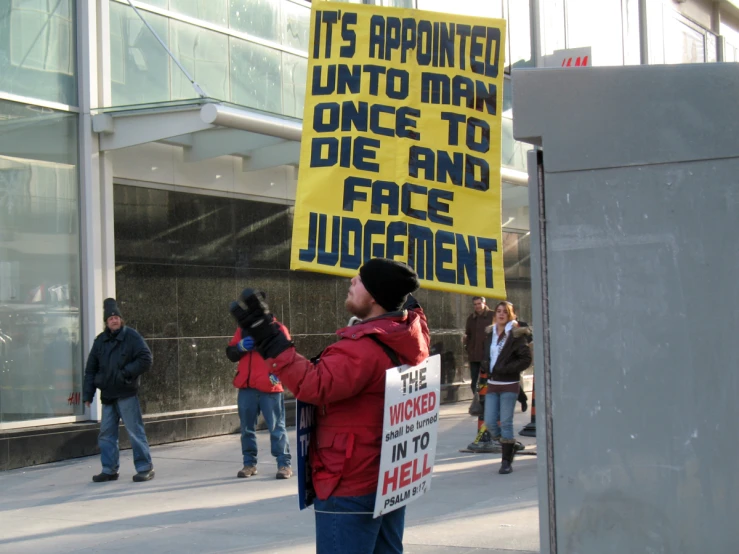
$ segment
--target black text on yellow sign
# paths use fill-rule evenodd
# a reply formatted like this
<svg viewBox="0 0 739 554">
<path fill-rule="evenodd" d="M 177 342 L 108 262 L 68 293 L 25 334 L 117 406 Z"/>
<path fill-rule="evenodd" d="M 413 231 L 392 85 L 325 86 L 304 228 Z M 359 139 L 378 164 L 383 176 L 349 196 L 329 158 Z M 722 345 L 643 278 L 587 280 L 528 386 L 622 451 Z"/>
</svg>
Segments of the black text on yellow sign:
<svg viewBox="0 0 739 554">
<path fill-rule="evenodd" d="M 424 12 L 321 2 L 313 9 L 303 136 L 293 238 L 292 267 L 352 277 L 361 264 L 373 257 L 388 257 L 408 262 L 416 270 L 426 288 L 505 297 L 501 243 L 500 175 L 502 68 L 505 22 Z"/>
</svg>

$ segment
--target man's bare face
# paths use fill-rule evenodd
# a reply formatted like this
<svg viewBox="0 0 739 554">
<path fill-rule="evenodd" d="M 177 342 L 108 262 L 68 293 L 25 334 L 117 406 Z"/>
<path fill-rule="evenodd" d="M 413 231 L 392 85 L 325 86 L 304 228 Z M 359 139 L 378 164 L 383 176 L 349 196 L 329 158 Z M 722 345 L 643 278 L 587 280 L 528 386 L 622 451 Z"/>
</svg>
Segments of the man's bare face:
<svg viewBox="0 0 739 554">
<path fill-rule="evenodd" d="M 365 319 L 370 314 L 374 301 L 372 297 L 365 288 L 359 275 L 352 278 L 350 287 L 345 302 L 346 309 L 353 315 L 361 319 Z"/>
<path fill-rule="evenodd" d="M 473 301 L 473 305 L 475 313 L 479 315 L 483 313 L 486 303 L 479 299 Z"/>
<path fill-rule="evenodd" d="M 120 317 L 116 315 L 112 315 L 107 319 L 106 324 L 109 329 L 114 332 L 118 330 L 122 327 L 122 321 Z"/>
</svg>

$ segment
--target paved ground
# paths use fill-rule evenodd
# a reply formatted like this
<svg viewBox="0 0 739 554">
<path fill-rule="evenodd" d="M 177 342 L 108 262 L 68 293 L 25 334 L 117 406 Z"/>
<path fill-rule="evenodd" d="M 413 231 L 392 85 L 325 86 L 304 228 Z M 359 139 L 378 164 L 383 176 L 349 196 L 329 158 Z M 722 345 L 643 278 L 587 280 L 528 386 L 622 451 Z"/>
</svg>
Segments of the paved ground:
<svg viewBox="0 0 739 554">
<path fill-rule="evenodd" d="M 93 484 L 90 477 L 99 471 L 99 458 L 85 458 L 0 473 L 0 553 L 72 552 L 197 553 L 249 552 L 310 554 L 315 551 L 313 510 L 297 510 L 297 480 L 274 481 L 276 465 L 271 457 L 262 456 L 259 475 L 246 480 L 234 477 L 241 466 L 239 436 L 233 435 L 153 447 L 152 452 L 157 473 L 155 480 L 141 484 L 130 481 L 134 472 L 130 451 L 122 452 L 120 481 L 109 483 Z M 536 457 L 517 457 L 512 475 L 498 475 L 499 454 L 463 454 L 458 451 L 474 438 L 475 420 L 466 413 L 467 403 L 442 406 L 433 490 L 407 508 L 405 550 L 409 554 L 485 553 L 490 554 L 539 552 Z M 269 453 L 269 436 L 259 432 L 259 452 Z M 528 414 L 516 414 L 516 431 L 529 420 Z M 294 429 L 290 429 L 291 441 L 294 452 Z M 533 445 L 534 439 L 522 439 L 526 444 Z"/>
</svg>

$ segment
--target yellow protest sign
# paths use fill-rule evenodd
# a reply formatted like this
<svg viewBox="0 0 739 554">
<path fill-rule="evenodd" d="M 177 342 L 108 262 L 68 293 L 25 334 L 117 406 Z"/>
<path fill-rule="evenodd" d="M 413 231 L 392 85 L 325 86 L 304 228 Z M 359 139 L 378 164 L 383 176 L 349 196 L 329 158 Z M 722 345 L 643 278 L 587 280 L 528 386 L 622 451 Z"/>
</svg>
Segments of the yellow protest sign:
<svg viewBox="0 0 739 554">
<path fill-rule="evenodd" d="M 505 298 L 501 222 L 501 122 L 504 70 L 505 20 L 466 17 L 423 11 L 321 1 L 313 7 L 301 154 L 292 241 L 291 268 L 351 277 L 371 257 L 386 257 L 407 262 L 416 270 L 425 288 Z"/>
</svg>

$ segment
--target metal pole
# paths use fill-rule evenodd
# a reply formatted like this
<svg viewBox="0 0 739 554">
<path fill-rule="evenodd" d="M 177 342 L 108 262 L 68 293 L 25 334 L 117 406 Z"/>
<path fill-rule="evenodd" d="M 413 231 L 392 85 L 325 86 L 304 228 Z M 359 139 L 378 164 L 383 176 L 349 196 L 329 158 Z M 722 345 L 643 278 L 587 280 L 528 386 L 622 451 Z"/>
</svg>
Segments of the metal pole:
<svg viewBox="0 0 739 554">
<path fill-rule="evenodd" d="M 545 195 L 543 159 L 542 151 L 537 151 L 537 169 L 538 216 L 537 220 L 540 245 L 540 271 L 542 302 L 542 326 L 541 333 L 543 358 L 542 362 L 544 382 L 544 415 L 546 431 L 546 450 L 549 541 L 549 554 L 558 554 L 555 491 L 555 469 L 552 406 L 552 385 L 551 381 L 549 299 L 548 285 L 547 240 Z"/>
<path fill-rule="evenodd" d="M 181 63 L 177 59 L 170 50 L 167 45 L 156 32 L 153 28 L 145 19 L 133 3 L 132 0 L 127 0 L 130 6 L 145 25 L 162 46 L 174 62 L 189 80 L 195 91 L 201 98 L 207 98 L 208 96 L 200 86 L 193 78 Z"/>
<path fill-rule="evenodd" d="M 647 10 L 647 4 L 648 0 L 639 0 L 638 5 L 639 29 L 640 51 L 640 64 L 645 65 L 649 64 L 648 41 Z"/>
<path fill-rule="evenodd" d="M 529 0 L 530 10 L 530 40 L 532 59 L 535 67 L 540 67 L 542 54 L 541 41 L 540 16 L 540 11 L 539 0 Z"/>
</svg>

